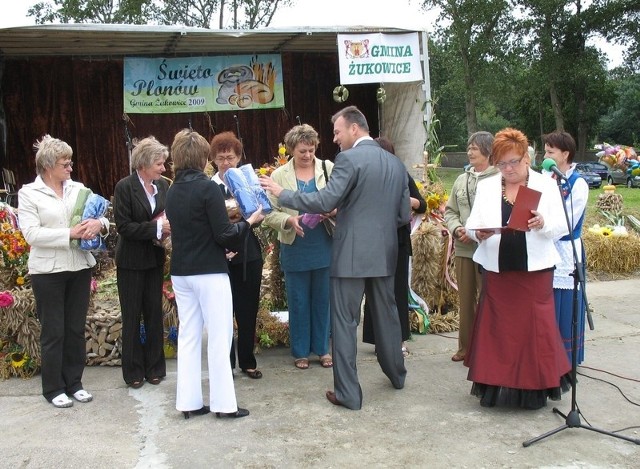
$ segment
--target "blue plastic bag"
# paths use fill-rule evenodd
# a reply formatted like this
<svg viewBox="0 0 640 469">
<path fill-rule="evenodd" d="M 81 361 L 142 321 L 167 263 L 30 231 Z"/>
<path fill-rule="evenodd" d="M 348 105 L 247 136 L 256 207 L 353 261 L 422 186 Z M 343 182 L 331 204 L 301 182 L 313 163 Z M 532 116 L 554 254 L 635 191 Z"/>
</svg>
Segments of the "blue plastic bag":
<svg viewBox="0 0 640 469">
<path fill-rule="evenodd" d="M 99 218 L 104 216 L 110 204 L 104 197 L 96 194 L 91 194 L 88 198 L 83 211 L 82 220 L 94 218 Z M 99 235 L 89 240 L 83 239 L 80 242 L 80 248 L 84 250 L 102 250 L 106 249 L 103 238 Z"/>
</svg>

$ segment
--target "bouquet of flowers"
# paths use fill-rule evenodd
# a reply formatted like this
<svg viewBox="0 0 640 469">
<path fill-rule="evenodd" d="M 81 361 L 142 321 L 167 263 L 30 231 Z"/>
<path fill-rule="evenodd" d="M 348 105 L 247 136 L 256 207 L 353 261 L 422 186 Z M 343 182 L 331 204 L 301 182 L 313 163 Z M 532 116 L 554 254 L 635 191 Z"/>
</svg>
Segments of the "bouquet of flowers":
<svg viewBox="0 0 640 469">
<path fill-rule="evenodd" d="M 274 164 L 266 163 L 256 170 L 256 174 L 261 175 L 270 176 L 276 168 L 285 165 L 288 161 L 290 157 L 286 151 L 286 147 L 281 143 L 279 143 L 278 153 L 276 157 L 274 157 Z"/>
<path fill-rule="evenodd" d="M 25 281 L 25 276 L 28 269 L 27 265 L 30 249 L 18 227 L 17 218 L 14 212 L 15 209 L 6 203 L 0 203 L 0 268 L 8 272 L 2 274 L 3 280 L 5 282 L 9 281 L 7 288 L 24 285 Z"/>
</svg>

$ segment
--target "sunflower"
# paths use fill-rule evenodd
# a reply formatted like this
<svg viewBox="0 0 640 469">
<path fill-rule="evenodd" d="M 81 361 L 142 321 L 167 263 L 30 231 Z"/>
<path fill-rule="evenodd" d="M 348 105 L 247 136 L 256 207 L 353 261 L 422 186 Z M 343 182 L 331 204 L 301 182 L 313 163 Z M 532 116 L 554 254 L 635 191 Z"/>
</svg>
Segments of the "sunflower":
<svg viewBox="0 0 640 469">
<path fill-rule="evenodd" d="M 11 364 L 14 368 L 18 369 L 21 368 L 27 363 L 28 357 L 25 353 L 15 352 L 11 354 Z"/>
</svg>

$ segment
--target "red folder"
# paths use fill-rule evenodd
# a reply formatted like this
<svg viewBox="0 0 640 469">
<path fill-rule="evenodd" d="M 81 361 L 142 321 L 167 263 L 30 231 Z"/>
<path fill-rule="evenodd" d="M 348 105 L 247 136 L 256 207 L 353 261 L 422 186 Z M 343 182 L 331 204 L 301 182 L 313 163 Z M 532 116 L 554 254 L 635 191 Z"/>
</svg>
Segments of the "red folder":
<svg viewBox="0 0 640 469">
<path fill-rule="evenodd" d="M 474 230 L 491 231 L 498 234 L 507 229 L 522 231 L 529 231 L 528 224 L 528 220 L 533 217 L 532 210 L 537 210 L 541 195 L 541 192 L 530 188 L 526 186 L 520 186 L 517 194 L 507 226 L 501 227 L 479 227 L 469 228 Z"/>
<path fill-rule="evenodd" d="M 541 192 L 530 188 L 526 186 L 520 186 L 513 206 L 512 212 L 507 225 L 507 228 L 520 231 L 529 231 L 528 220 L 533 217 L 532 210 L 537 210 L 541 196 Z"/>
</svg>

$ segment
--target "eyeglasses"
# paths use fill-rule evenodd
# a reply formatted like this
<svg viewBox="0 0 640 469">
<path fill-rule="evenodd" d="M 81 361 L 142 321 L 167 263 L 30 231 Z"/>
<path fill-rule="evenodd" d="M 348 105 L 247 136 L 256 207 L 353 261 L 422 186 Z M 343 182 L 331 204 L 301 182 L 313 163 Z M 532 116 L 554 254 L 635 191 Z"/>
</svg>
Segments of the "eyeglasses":
<svg viewBox="0 0 640 469">
<path fill-rule="evenodd" d="M 55 164 L 63 167 L 64 169 L 73 168 L 74 164 L 73 160 L 65 163 L 55 163 Z"/>
<path fill-rule="evenodd" d="M 500 162 L 495 164 L 496 167 L 501 170 L 506 168 L 509 167 L 513 168 L 519 165 L 521 161 L 522 161 L 524 157 L 519 158 L 521 159 L 516 159 L 509 161 Z"/>
<path fill-rule="evenodd" d="M 225 162 L 230 163 L 232 163 L 239 157 L 235 156 L 229 156 L 227 157 L 218 157 L 214 158 L 214 160 L 215 162 L 220 164 Z"/>
</svg>

